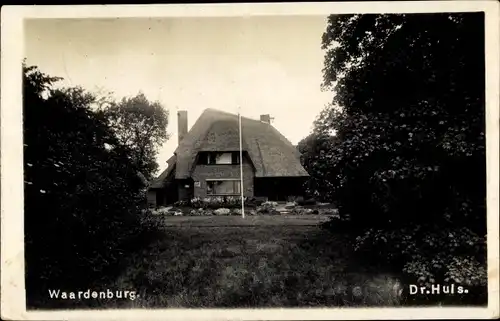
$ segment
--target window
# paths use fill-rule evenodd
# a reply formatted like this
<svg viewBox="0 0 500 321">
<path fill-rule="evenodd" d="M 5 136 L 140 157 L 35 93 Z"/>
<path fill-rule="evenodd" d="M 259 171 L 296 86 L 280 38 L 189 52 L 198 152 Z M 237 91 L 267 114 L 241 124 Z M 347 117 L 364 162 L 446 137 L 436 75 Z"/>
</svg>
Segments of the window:
<svg viewBox="0 0 500 321">
<path fill-rule="evenodd" d="M 232 164 L 232 154 L 230 153 L 211 153 L 213 154 L 209 154 L 209 164 Z"/>
<path fill-rule="evenodd" d="M 241 183 L 239 179 L 233 179 L 229 180 L 207 180 L 207 195 L 237 195 L 241 193 L 240 185 Z"/>
<path fill-rule="evenodd" d="M 208 165 L 237 165 L 240 163 L 239 156 L 239 152 L 219 152 L 221 153 L 213 152 L 204 152 L 199 155 L 199 164 Z"/>
</svg>

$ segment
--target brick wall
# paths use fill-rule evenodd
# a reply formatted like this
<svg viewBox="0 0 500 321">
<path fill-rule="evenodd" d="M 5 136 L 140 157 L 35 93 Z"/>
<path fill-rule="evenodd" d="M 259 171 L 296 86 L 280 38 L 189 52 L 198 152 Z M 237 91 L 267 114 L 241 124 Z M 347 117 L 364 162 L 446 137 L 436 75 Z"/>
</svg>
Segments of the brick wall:
<svg viewBox="0 0 500 321">
<path fill-rule="evenodd" d="M 205 198 L 207 186 L 206 179 L 213 179 L 222 178 L 226 179 L 230 178 L 239 179 L 240 175 L 240 165 L 197 165 L 192 176 L 193 180 L 200 183 L 200 187 L 194 186 L 194 197 Z M 243 174 L 244 196 L 253 197 L 254 193 L 254 186 L 253 182 L 254 174 L 253 168 L 248 159 L 244 156 L 243 161 Z"/>
</svg>

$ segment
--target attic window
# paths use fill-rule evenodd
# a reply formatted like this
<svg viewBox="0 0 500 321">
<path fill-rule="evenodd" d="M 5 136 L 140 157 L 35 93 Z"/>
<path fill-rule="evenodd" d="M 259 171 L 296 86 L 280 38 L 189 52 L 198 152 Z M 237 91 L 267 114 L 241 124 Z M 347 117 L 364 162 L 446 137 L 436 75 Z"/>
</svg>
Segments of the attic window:
<svg viewBox="0 0 500 321">
<path fill-rule="evenodd" d="M 209 164 L 232 164 L 232 154 L 230 153 L 211 153 L 213 154 L 209 154 Z"/>
<path fill-rule="evenodd" d="M 199 163 L 205 165 L 237 165 L 240 163 L 239 158 L 239 152 L 206 152 L 200 154 L 200 159 Z"/>
</svg>

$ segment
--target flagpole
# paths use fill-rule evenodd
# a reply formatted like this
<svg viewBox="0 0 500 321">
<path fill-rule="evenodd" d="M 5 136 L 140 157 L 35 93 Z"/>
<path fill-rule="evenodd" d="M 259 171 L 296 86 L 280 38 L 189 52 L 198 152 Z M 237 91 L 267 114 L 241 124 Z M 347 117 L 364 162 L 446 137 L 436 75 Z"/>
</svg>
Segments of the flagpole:
<svg viewBox="0 0 500 321">
<path fill-rule="evenodd" d="M 242 218 L 245 218 L 244 207 L 244 199 L 243 178 L 243 161 L 242 140 L 242 127 L 241 116 L 240 109 L 238 113 L 239 129 L 239 136 L 240 162 L 240 184 L 241 200 L 241 204 Z"/>
</svg>

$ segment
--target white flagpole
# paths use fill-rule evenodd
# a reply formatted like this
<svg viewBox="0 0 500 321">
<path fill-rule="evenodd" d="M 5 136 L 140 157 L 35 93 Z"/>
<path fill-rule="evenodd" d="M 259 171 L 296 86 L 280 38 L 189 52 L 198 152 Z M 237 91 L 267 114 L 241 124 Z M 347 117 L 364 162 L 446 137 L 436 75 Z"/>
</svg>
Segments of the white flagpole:
<svg viewBox="0 0 500 321">
<path fill-rule="evenodd" d="M 239 110 L 238 114 L 239 128 L 239 137 L 240 161 L 240 182 L 241 202 L 242 218 L 245 218 L 244 207 L 244 199 L 243 178 L 243 162 L 242 141 L 242 129 L 241 114 Z"/>
</svg>

